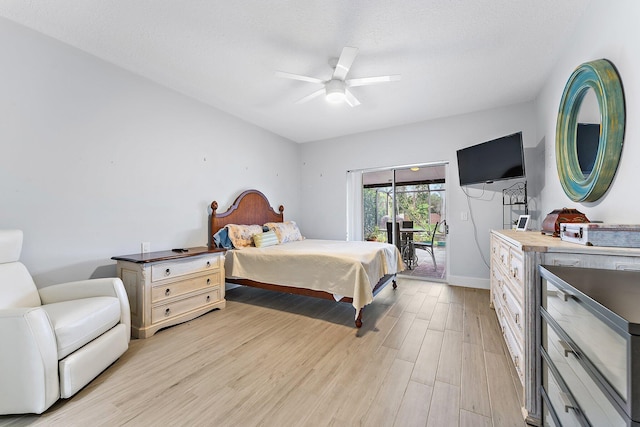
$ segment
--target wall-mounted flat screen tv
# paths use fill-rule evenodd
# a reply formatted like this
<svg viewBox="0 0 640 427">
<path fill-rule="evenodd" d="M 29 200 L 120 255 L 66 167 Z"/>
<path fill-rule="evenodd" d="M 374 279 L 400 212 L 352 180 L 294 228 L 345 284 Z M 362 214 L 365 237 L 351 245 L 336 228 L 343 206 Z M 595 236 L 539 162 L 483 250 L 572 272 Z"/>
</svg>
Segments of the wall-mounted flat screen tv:
<svg viewBox="0 0 640 427">
<path fill-rule="evenodd" d="M 525 177 L 524 153 L 522 139 L 522 131 L 514 134 L 502 137 L 462 149 L 457 151 L 458 168 L 460 185 L 466 185 L 482 183 L 489 183 L 494 181 Z"/>
</svg>

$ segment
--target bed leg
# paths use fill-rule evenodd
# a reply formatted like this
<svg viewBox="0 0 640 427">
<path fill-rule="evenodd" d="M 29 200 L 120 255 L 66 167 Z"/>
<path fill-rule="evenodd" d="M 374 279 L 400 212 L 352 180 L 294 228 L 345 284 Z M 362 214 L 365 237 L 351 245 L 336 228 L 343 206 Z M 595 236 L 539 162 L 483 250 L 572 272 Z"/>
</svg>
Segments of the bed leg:
<svg viewBox="0 0 640 427">
<path fill-rule="evenodd" d="M 362 326 L 362 314 L 364 307 L 358 311 L 358 315 L 355 321 L 355 324 L 357 328 L 361 328 Z"/>
<path fill-rule="evenodd" d="M 392 286 L 394 290 L 397 289 L 397 285 L 396 280 L 393 280 L 392 282 Z"/>
</svg>

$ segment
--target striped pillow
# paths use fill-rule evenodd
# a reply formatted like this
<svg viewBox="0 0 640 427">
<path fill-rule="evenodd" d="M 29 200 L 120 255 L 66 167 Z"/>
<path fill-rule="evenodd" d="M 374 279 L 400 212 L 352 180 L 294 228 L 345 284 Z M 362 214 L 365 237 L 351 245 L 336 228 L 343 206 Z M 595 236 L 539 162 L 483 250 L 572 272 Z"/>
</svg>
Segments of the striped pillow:
<svg viewBox="0 0 640 427">
<path fill-rule="evenodd" d="M 264 232 L 259 234 L 254 234 L 253 239 L 254 245 L 259 248 L 262 247 L 266 247 L 279 244 L 279 242 L 276 233 L 273 231 Z"/>
</svg>

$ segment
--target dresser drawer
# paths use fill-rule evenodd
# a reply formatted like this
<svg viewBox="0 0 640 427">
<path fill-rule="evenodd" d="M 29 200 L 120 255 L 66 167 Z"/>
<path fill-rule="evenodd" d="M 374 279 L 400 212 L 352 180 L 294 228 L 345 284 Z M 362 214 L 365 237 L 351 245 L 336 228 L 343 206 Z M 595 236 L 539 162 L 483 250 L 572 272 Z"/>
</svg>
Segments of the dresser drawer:
<svg viewBox="0 0 640 427">
<path fill-rule="evenodd" d="M 501 299 L 501 304 L 503 307 L 505 316 L 507 316 L 517 332 L 519 336 L 523 336 L 524 332 L 522 323 L 523 321 L 522 305 L 513 294 L 511 288 L 507 284 L 503 283 L 499 289 L 501 294 L 496 296 Z"/>
<path fill-rule="evenodd" d="M 498 241 L 498 255 L 497 259 L 499 263 L 505 270 L 505 271 L 509 271 L 509 258 L 510 248 L 507 243 L 502 241 Z"/>
<path fill-rule="evenodd" d="M 152 265 L 151 270 L 151 281 L 155 282 L 185 275 L 212 270 L 219 269 L 221 257 L 218 254 L 213 256 L 203 256 L 180 260 L 169 261 Z"/>
<path fill-rule="evenodd" d="M 523 259 L 522 252 L 515 250 L 512 247 L 509 252 L 509 273 L 510 277 L 517 285 L 520 289 L 523 287 L 524 279 L 524 264 Z"/>
<path fill-rule="evenodd" d="M 562 427 L 581 427 L 590 425 L 587 422 L 581 409 L 574 397 L 549 363 L 548 356 L 542 349 L 542 374 L 543 388 L 545 393 L 548 398 L 548 403 L 553 414 L 557 416 L 557 420 Z"/>
<path fill-rule="evenodd" d="M 205 292 L 181 299 L 175 300 L 165 304 L 161 304 L 153 307 L 151 313 L 151 319 L 152 323 L 160 322 L 166 319 L 170 319 L 188 312 L 219 301 L 221 293 L 220 286 L 216 286 Z"/>
<path fill-rule="evenodd" d="M 493 293 L 501 292 L 501 289 L 504 285 L 504 281 L 507 280 L 506 274 L 500 266 L 495 262 L 491 262 L 491 289 Z"/>
<path fill-rule="evenodd" d="M 492 235 L 491 238 L 491 257 L 497 260 L 499 260 L 500 254 L 501 240 L 496 237 Z"/>
<path fill-rule="evenodd" d="M 519 306 L 521 311 L 523 296 L 523 287 L 516 284 L 514 282 L 504 270 L 501 266 L 494 262 L 491 265 L 491 280 L 492 292 L 502 292 L 503 287 L 509 288 L 510 295 L 516 299 L 513 302 Z"/>
<path fill-rule="evenodd" d="M 522 347 L 523 343 L 523 335 L 513 331 L 512 327 L 507 318 L 508 314 L 507 314 L 501 299 L 498 295 L 494 294 L 494 306 L 503 337 L 510 356 L 513 362 L 521 382 L 524 382 L 524 359 Z"/>
<path fill-rule="evenodd" d="M 523 306 L 523 302 L 524 292 L 523 286 L 514 281 L 509 275 L 505 274 L 502 282 L 503 286 L 508 287 L 511 293 L 516 299 L 518 305 Z"/>
<path fill-rule="evenodd" d="M 151 290 L 151 299 L 153 303 L 177 296 L 209 287 L 221 284 L 220 270 L 201 276 L 190 279 L 153 286 Z"/>
<path fill-rule="evenodd" d="M 542 306 L 553 320 L 561 327 L 564 332 L 575 345 L 580 354 L 588 359 L 623 399 L 627 401 L 628 379 L 627 371 L 628 349 L 628 344 L 627 340 L 591 311 L 580 298 L 577 293 L 568 288 L 561 288 L 560 283 L 552 283 L 546 279 L 542 281 Z"/>
<path fill-rule="evenodd" d="M 561 337 L 562 332 L 556 330 L 551 320 L 547 320 L 548 314 L 542 311 L 542 346 L 548 355 L 549 361 L 553 365 L 572 395 L 575 399 L 589 422 L 594 426 L 628 426 L 628 419 L 622 416 L 609 398 L 587 371 L 580 361 L 577 355 L 566 338 Z"/>
<path fill-rule="evenodd" d="M 551 405 L 549 398 L 545 390 L 541 389 L 540 393 L 542 398 L 542 425 L 545 427 L 562 427 L 555 411 Z"/>
<path fill-rule="evenodd" d="M 629 271 L 640 271 L 640 257 L 616 255 L 591 255 L 587 256 L 567 253 L 546 253 L 544 259 L 544 263 L 548 265 L 574 267 L 593 268 L 610 270 Z"/>
</svg>

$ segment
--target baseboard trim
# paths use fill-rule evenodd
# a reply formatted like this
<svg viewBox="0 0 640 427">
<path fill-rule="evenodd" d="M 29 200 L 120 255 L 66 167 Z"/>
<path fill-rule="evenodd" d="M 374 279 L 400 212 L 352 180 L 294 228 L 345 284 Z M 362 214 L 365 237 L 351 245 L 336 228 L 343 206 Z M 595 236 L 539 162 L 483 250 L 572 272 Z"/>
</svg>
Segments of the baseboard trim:
<svg viewBox="0 0 640 427">
<path fill-rule="evenodd" d="M 448 284 L 455 286 L 462 286 L 471 288 L 484 289 L 490 289 L 490 280 L 488 279 L 464 276 L 459 276 L 449 275 L 448 280 Z"/>
</svg>

